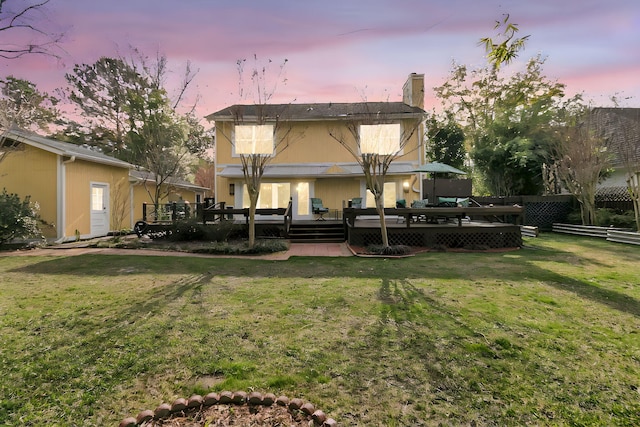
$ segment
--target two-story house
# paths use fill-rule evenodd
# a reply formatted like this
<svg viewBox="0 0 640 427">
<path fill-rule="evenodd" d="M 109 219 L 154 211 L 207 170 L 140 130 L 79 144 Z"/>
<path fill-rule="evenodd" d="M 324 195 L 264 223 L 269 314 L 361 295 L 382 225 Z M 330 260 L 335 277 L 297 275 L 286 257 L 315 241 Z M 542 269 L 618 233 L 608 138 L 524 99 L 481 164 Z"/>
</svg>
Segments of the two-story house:
<svg viewBox="0 0 640 427">
<path fill-rule="evenodd" d="M 353 154 L 363 150 L 365 135 L 377 135 L 380 140 L 371 149 L 388 150 L 399 143 L 403 135 L 410 134 L 399 155 L 392 163 L 386 174 L 384 189 L 385 207 L 395 207 L 396 200 L 403 199 L 409 202 L 421 198 L 421 183 L 414 169 L 424 162 L 423 138 L 424 102 L 424 74 L 410 74 L 403 88 L 403 102 L 383 102 L 234 105 L 207 116 L 208 120 L 216 122 L 216 166 L 215 187 L 216 201 L 237 208 L 250 206 L 244 179 L 240 153 L 259 153 L 270 157 L 262 179 L 258 208 L 285 208 L 291 199 L 293 220 L 313 219 L 310 198 L 321 198 L 325 207 L 339 211 L 349 200 L 362 199 L 363 207 L 374 207 L 373 195 L 367 190 L 363 171 Z M 350 149 L 346 148 L 331 135 L 342 135 Z M 349 128 L 361 133 L 359 146 Z"/>
</svg>

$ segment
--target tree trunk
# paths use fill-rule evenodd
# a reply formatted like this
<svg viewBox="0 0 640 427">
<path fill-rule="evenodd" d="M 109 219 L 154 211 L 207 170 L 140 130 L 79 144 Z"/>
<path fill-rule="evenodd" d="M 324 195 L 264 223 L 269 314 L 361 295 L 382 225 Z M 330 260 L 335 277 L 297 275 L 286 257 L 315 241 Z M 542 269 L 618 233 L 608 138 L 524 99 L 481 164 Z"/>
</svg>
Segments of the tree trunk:
<svg viewBox="0 0 640 427">
<path fill-rule="evenodd" d="M 627 179 L 627 188 L 632 200 L 634 208 L 634 214 L 636 226 L 636 230 L 640 233 L 640 172 L 634 174 L 630 173 Z"/>
<path fill-rule="evenodd" d="M 248 235 L 249 237 L 248 242 L 249 248 L 254 248 L 255 244 L 256 237 L 255 226 L 255 218 L 258 198 L 259 196 L 259 191 L 251 191 L 250 189 L 249 196 L 250 200 L 249 215 L 249 225 Z"/>
<path fill-rule="evenodd" d="M 385 247 L 389 247 L 388 233 L 387 230 L 385 217 L 384 208 L 383 194 L 382 193 L 375 195 L 376 209 L 380 219 L 380 225 L 382 244 Z"/>
<path fill-rule="evenodd" d="M 596 220 L 596 213 L 595 206 L 592 200 L 588 196 L 584 195 L 578 199 L 580 204 L 581 212 L 582 225 L 594 225 Z"/>
</svg>

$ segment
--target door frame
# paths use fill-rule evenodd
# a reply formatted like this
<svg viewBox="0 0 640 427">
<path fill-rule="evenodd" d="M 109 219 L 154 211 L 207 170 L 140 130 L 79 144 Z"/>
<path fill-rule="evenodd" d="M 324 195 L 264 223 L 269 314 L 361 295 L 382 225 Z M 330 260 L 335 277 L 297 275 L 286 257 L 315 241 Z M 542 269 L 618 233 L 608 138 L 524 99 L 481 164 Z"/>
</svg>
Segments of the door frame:
<svg viewBox="0 0 640 427">
<path fill-rule="evenodd" d="M 97 236 L 106 236 L 110 230 L 110 188 L 109 183 L 103 182 L 96 182 L 92 181 L 90 184 L 89 205 L 90 217 L 90 234 L 92 237 Z M 100 214 L 103 218 L 105 226 L 100 227 L 96 222 L 95 216 L 98 215 L 99 210 L 93 210 L 93 188 L 103 188 L 102 199 L 103 210 Z"/>
</svg>

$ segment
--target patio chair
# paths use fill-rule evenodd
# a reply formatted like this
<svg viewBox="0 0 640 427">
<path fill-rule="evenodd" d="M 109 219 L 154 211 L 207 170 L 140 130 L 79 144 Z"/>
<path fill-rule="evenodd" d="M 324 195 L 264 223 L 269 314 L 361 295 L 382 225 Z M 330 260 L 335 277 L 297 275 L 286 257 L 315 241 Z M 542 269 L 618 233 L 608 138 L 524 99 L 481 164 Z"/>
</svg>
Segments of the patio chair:
<svg viewBox="0 0 640 427">
<path fill-rule="evenodd" d="M 315 220 L 325 220 L 324 215 L 325 214 L 329 212 L 329 209 L 323 206 L 323 204 L 322 199 L 318 198 L 311 198 L 312 208 L 312 213 L 320 216 Z"/>
<path fill-rule="evenodd" d="M 404 199 L 400 199 L 396 201 L 396 209 L 402 209 L 406 208 L 407 204 L 406 200 Z M 396 222 L 403 222 L 405 221 L 405 217 L 400 215 L 396 217 Z"/>
<path fill-rule="evenodd" d="M 428 201 L 427 199 L 423 199 L 421 200 L 414 200 L 411 204 L 411 208 L 419 209 L 423 209 L 427 207 Z M 427 220 L 427 216 L 423 214 L 424 215 L 420 215 L 418 214 L 416 215 L 412 215 L 412 220 L 416 222 L 424 221 L 425 223 Z"/>
</svg>

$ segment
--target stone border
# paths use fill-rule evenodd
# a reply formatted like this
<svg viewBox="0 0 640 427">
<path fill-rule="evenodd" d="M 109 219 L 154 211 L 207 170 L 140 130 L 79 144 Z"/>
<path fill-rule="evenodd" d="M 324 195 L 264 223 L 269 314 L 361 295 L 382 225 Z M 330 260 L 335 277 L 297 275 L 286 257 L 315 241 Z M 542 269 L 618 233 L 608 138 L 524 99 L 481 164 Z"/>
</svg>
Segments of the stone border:
<svg viewBox="0 0 640 427">
<path fill-rule="evenodd" d="M 176 399 L 172 404 L 162 403 L 154 410 L 143 410 L 135 417 L 127 417 L 120 422 L 119 427 L 139 427 L 152 420 L 165 420 L 176 414 L 184 415 L 187 410 L 196 410 L 215 405 L 252 405 L 271 406 L 275 403 L 280 406 L 287 407 L 289 411 L 300 411 L 313 421 L 315 426 L 330 427 L 338 427 L 337 423 L 333 418 L 328 418 L 323 411 L 315 409 L 314 405 L 299 398 L 290 399 L 286 396 L 277 397 L 271 393 L 264 394 L 257 392 L 247 393 L 243 391 L 230 392 L 223 391 L 219 393 L 212 392 L 203 397 L 199 395 L 193 395 L 189 399 L 181 398 Z"/>
</svg>

